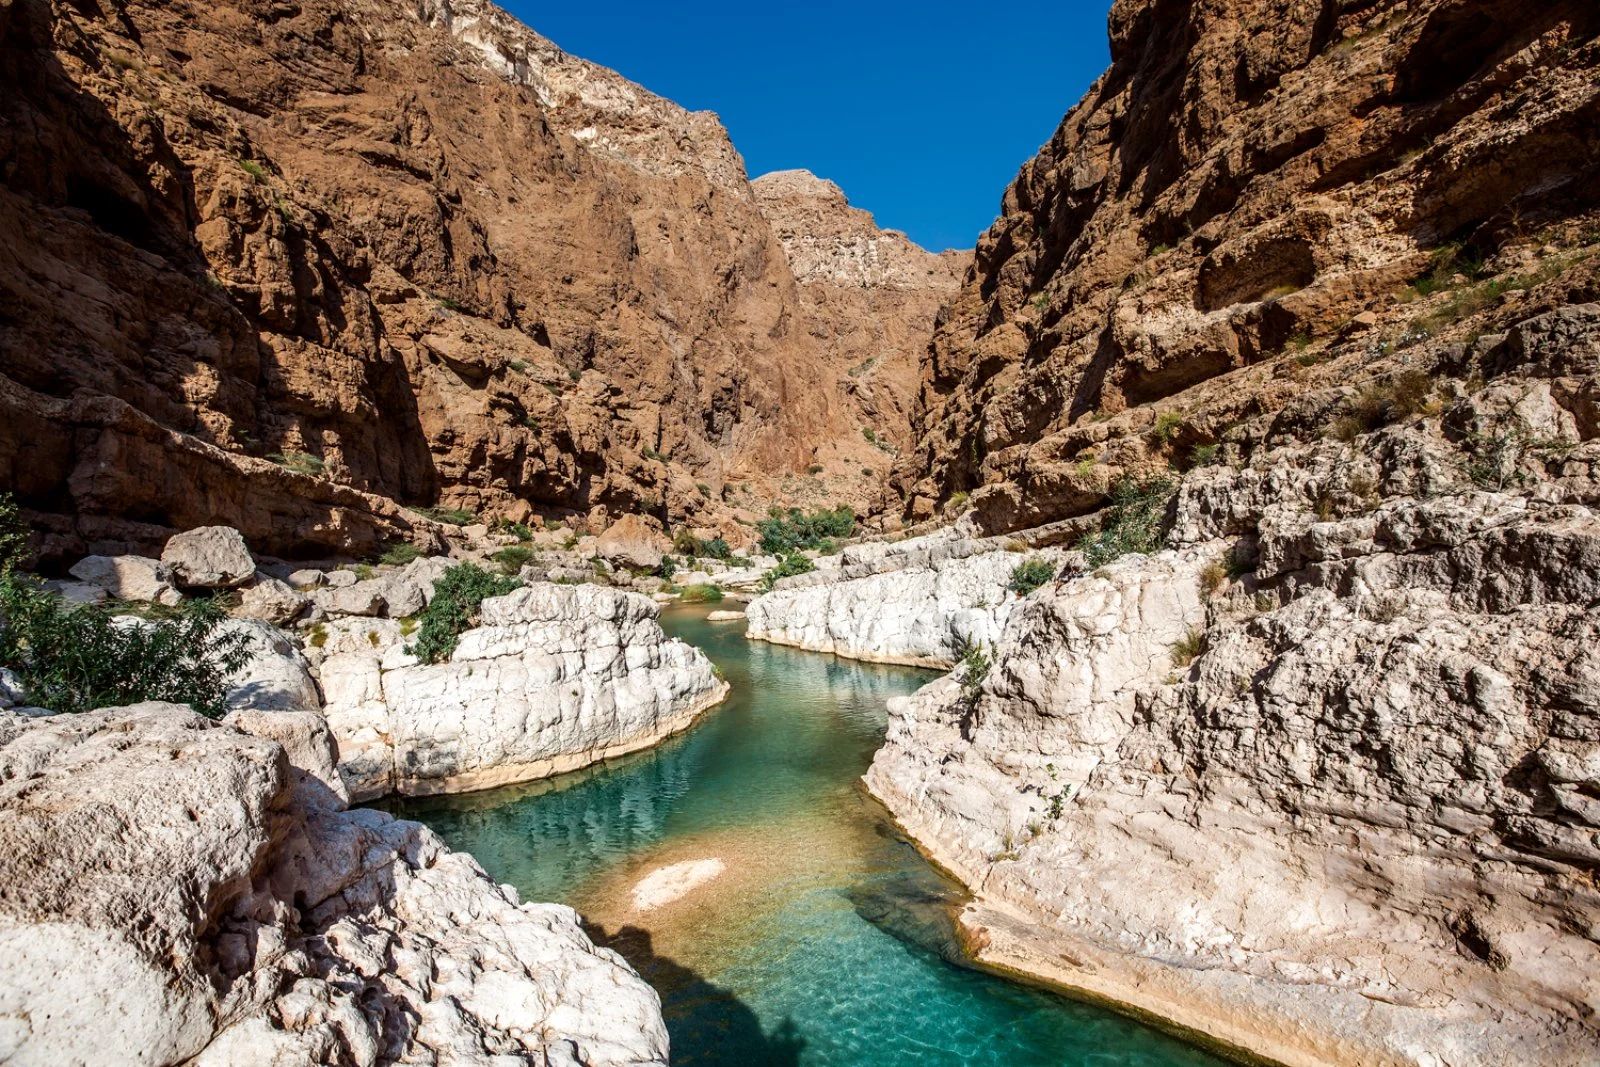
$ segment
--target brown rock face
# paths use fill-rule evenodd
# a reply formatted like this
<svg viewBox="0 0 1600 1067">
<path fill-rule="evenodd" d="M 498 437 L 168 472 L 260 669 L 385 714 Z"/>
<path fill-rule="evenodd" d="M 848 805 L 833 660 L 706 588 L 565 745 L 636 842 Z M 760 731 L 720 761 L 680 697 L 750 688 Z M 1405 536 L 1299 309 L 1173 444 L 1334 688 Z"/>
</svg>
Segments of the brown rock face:
<svg viewBox="0 0 1600 1067">
<path fill-rule="evenodd" d="M 847 489 L 856 466 L 887 473 L 893 452 L 907 445 L 910 414 L 918 383 L 918 368 L 941 304 L 955 296 L 971 256 L 964 252 L 929 253 L 897 231 L 878 229 L 870 213 L 850 206 L 840 187 L 803 170 L 768 173 L 752 182 L 760 207 L 781 244 L 799 288 L 801 320 L 806 333 L 817 342 L 836 388 L 836 400 L 858 430 L 826 444 L 815 457 L 826 469 L 821 479 L 834 494 Z"/>
<path fill-rule="evenodd" d="M 299 553 L 437 536 L 394 505 L 443 503 L 487 514 L 649 512 L 668 522 L 726 523 L 725 487 L 737 475 L 751 503 L 782 494 L 781 475 L 802 472 L 830 442 L 860 434 L 860 415 L 831 384 L 839 362 L 806 325 L 805 302 L 724 130 L 710 113 L 691 114 L 608 71 L 570 56 L 484 2 L 349 1 L 83 4 L 6 0 L 0 14 L 0 480 L 18 492 L 64 554 L 93 545 L 152 545 L 173 528 L 217 522 L 237 526 L 260 552 Z M 862 500 L 872 480 L 857 471 L 839 491 Z"/>
<path fill-rule="evenodd" d="M 981 526 L 992 531 L 1031 526 L 1096 510 L 1120 473 L 1186 459 L 1245 417 L 1276 409 L 1321 377 L 1318 360 L 1358 351 L 1382 359 L 1440 331 L 1474 332 L 1561 302 L 1593 298 L 1592 211 L 1600 194 L 1600 7 L 1584 0 L 1548 3 L 1447 0 L 1410 4 L 1240 0 L 1198 6 L 1172 0 L 1118 0 L 1110 15 L 1113 64 L 1007 191 L 1001 220 L 979 242 L 972 271 L 933 340 L 914 414 L 915 445 L 897 469 L 896 486 L 910 518 L 924 518 L 957 493 L 971 492 Z"/>
</svg>

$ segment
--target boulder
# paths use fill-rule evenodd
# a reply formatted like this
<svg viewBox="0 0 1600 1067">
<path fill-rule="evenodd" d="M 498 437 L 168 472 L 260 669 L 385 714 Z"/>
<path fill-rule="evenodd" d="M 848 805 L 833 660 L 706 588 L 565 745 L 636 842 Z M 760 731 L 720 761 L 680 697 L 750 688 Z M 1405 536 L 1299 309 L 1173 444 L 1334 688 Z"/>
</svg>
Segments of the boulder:
<svg viewBox="0 0 1600 1067">
<path fill-rule="evenodd" d="M 319 708 L 322 702 L 306 658 L 287 635 L 264 621 L 246 619 L 231 619 L 220 624 L 219 633 L 246 633 L 250 656 L 247 662 L 226 681 L 229 687 L 227 698 L 230 708 L 275 711 Z"/>
<path fill-rule="evenodd" d="M 43 583 L 44 590 L 55 594 L 68 604 L 75 605 L 97 604 L 105 601 L 108 597 L 107 591 L 100 585 L 87 582 L 50 580 Z"/>
<path fill-rule="evenodd" d="M 171 566 L 177 583 L 182 587 L 215 589 L 240 587 L 251 581 L 256 572 L 256 566 L 242 535 L 234 528 L 222 526 L 206 526 L 179 533 L 168 540 L 160 561 Z"/>
<path fill-rule="evenodd" d="M 287 577 L 289 584 L 299 590 L 317 588 L 327 584 L 328 576 L 324 571 L 312 568 L 305 568 L 290 572 Z"/>
<path fill-rule="evenodd" d="M 337 771 L 338 749 L 324 717 L 316 711 L 269 711 L 238 709 L 229 713 L 223 721 L 251 735 L 274 741 L 283 746 L 289 762 L 289 805 L 302 812 L 341 811 L 349 806 L 349 795 Z"/>
<path fill-rule="evenodd" d="M 569 907 L 519 903 L 513 890 L 496 885 L 469 856 L 449 851 L 427 828 L 371 810 L 343 811 L 328 775 L 328 747 L 309 716 L 241 714 L 234 721 L 284 742 L 251 735 L 169 704 L 144 705 L 32 720 L 0 715 L 0 782 L 26 781 L 29 788 L 0 790 L 0 865 L 6 872 L 6 892 L 0 895 L 0 1019 L 5 1019 L 3 1057 L 15 1064 L 129 1063 L 238 1067 L 257 1064 L 444 1063 L 583 1063 L 598 1067 L 666 1065 L 667 1037 L 656 996 L 617 954 L 594 948 Z"/>
<path fill-rule="evenodd" d="M 653 571 L 661 566 L 662 557 L 671 550 L 671 541 L 651 521 L 634 513 L 623 516 L 603 532 L 597 539 L 594 546 L 595 553 L 613 565 Z"/>
<path fill-rule="evenodd" d="M 100 587 L 112 596 L 125 601 L 155 602 L 168 606 L 180 604 L 183 598 L 173 584 L 173 568 L 157 560 L 146 557 L 126 555 L 122 556 L 87 556 L 69 569 L 69 573 L 81 581 Z"/>
<path fill-rule="evenodd" d="M 308 598 L 298 592 L 288 583 L 258 572 L 255 582 L 244 589 L 239 607 L 233 612 L 236 616 L 261 620 L 279 626 L 287 625 L 300 615 L 309 602 Z"/>
</svg>

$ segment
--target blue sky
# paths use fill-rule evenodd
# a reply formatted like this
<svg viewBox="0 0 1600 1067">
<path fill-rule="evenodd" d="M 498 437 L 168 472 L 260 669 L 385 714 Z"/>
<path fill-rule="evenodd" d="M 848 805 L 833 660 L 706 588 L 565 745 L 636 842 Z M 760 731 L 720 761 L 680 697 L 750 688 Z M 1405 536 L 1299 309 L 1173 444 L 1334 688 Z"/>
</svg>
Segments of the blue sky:
<svg viewBox="0 0 1600 1067">
<path fill-rule="evenodd" d="M 855 205 L 873 211 L 880 226 L 904 230 L 926 248 L 969 247 L 997 215 L 1004 188 L 1108 63 L 1105 26 L 1109 0 L 1082 2 L 916 3 L 822 0 L 799 4 L 586 2 L 554 4 L 499 0 L 511 12 L 564 49 L 613 69 L 688 108 L 717 111 L 754 176 L 777 169 L 804 168 L 837 182 Z"/>
</svg>

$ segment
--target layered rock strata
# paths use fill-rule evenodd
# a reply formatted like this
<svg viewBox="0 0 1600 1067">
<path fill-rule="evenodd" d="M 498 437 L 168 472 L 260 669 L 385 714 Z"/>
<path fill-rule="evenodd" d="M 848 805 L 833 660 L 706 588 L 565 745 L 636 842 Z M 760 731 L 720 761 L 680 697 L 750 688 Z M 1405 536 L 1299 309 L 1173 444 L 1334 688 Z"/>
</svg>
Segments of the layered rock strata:
<svg viewBox="0 0 1600 1067">
<path fill-rule="evenodd" d="M 1263 443 L 1243 464 L 1200 467 L 1183 481 L 1168 516 L 1171 549 L 1038 590 L 1011 614 L 982 684 L 953 675 L 891 705 L 889 736 L 866 782 L 924 847 L 976 891 L 961 923 L 978 959 L 1121 1001 L 1289 1065 L 1586 1064 L 1600 1045 L 1600 938 L 1595 881 L 1600 855 L 1600 441 L 1593 399 L 1600 384 L 1600 307 L 1566 309 L 1440 354 L 1463 377 L 1432 380 L 1414 415 L 1343 441 Z M 1313 395 L 1250 431 L 1292 425 L 1330 400 Z"/>
<path fill-rule="evenodd" d="M 691 113 L 561 49 L 482 0 L 320 0 L 274 8 L 243 0 L 211 4 L 130 2 L 112 10 L 51 0 L 13 0 L 0 18 L 0 234 L 0 295 L 0 477 L 53 535 L 51 556 L 148 552 L 175 529 L 227 522 L 259 550 L 290 558 L 368 552 L 390 539 L 438 547 L 438 528 L 400 505 L 446 505 L 523 522 L 531 512 L 605 519 L 635 510 L 735 531 L 734 511 L 809 485 L 799 476 L 835 440 L 868 450 L 842 355 L 831 355 L 726 132 L 711 113 Z M 928 289 L 874 353 L 899 364 L 914 358 L 937 297 Z M 831 488 L 860 503 L 881 478 L 841 465 Z M 879 240 L 864 222 L 851 239 Z M 870 299 L 850 314 L 878 314 Z"/>
<path fill-rule="evenodd" d="M 519 903 L 513 890 L 494 884 L 469 856 L 449 851 L 427 828 L 372 811 L 345 811 L 328 738 L 316 717 L 266 713 L 260 719 L 285 745 L 201 718 L 176 705 L 147 704 L 80 715 L 25 719 L 0 712 L 0 850 L 7 874 L 0 909 L 0 1056 L 15 1064 L 126 1063 L 231 1067 L 248 1064 L 519 1063 L 642 1065 L 667 1063 L 667 1039 L 657 996 L 618 955 L 592 945 L 569 907 Z"/>
<path fill-rule="evenodd" d="M 721 701 L 728 689 L 699 650 L 664 635 L 658 623 L 659 609 L 648 597 L 597 586 L 537 583 L 483 603 L 481 627 L 465 632 L 449 662 L 423 666 L 405 653 L 398 627 L 382 630 L 362 623 L 331 637 L 319 668 L 328 721 L 340 744 L 341 771 L 354 797 L 366 798 L 393 792 L 412 795 L 466 791 L 548 776 L 646 747 L 688 727 L 701 712 Z"/>
<path fill-rule="evenodd" d="M 835 566 L 777 581 L 773 589 L 747 605 L 747 638 L 870 661 L 929 667 L 952 667 L 967 647 L 994 645 L 1018 599 L 1009 588 L 1014 570 L 1026 559 L 1040 559 L 1058 572 L 1067 558 L 1059 549 L 1025 555 L 997 542 L 971 538 L 953 528 L 899 542 L 846 547 Z"/>
<path fill-rule="evenodd" d="M 826 491 L 843 491 L 858 467 L 873 471 L 875 479 L 887 475 L 895 451 L 906 446 L 910 412 L 920 376 L 918 368 L 941 305 L 955 295 L 971 258 L 969 252 L 928 252 L 897 231 L 879 229 L 870 213 L 851 206 L 841 188 L 802 169 L 765 174 L 751 183 L 761 211 L 771 225 L 798 286 L 800 319 L 807 334 L 817 341 L 826 357 L 842 408 L 855 420 L 857 431 L 830 442 L 814 456 L 827 468 L 823 475 Z"/>
<path fill-rule="evenodd" d="M 1187 460 L 1195 449 L 1224 441 L 1233 426 L 1317 387 L 1363 376 L 1365 366 L 1432 335 L 1464 340 L 1561 303 L 1595 299 L 1600 109 L 1600 9 L 1591 3 L 1382 2 L 1340 5 L 1239 0 L 1200 6 L 1166 0 L 1117 0 L 1109 17 L 1112 64 L 1005 193 L 998 222 L 979 242 L 970 274 L 935 332 L 914 413 L 914 444 L 896 470 L 896 488 L 908 519 L 932 516 L 956 494 L 968 494 L 986 533 L 1019 529 L 1096 511 L 1122 475 Z"/>
</svg>

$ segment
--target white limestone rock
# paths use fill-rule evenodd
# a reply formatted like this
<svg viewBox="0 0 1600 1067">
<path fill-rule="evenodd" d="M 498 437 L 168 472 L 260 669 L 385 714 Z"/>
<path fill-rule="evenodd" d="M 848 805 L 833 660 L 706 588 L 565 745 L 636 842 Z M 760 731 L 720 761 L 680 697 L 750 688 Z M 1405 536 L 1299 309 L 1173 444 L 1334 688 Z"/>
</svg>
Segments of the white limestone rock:
<svg viewBox="0 0 1600 1067">
<path fill-rule="evenodd" d="M 178 584 L 185 587 L 214 589 L 239 587 L 251 581 L 256 572 L 256 566 L 243 537 L 235 528 L 221 526 L 198 527 L 175 535 L 164 546 L 161 562 L 170 566 Z"/>
<path fill-rule="evenodd" d="M 1007 587 L 1014 569 L 1030 556 L 1001 550 L 998 544 L 965 539 L 943 532 L 894 544 L 861 545 L 845 550 L 834 568 L 780 580 L 773 590 L 746 605 L 749 638 L 859 659 L 921 666 L 950 667 L 967 644 L 994 644 L 1019 600 Z M 1068 555 L 1052 548 L 1035 554 L 1058 568 L 1066 566 Z"/>
<path fill-rule="evenodd" d="M 155 602 L 167 606 L 175 606 L 183 602 L 183 597 L 173 584 L 173 568 L 161 561 L 139 556 L 87 556 L 68 570 L 73 577 L 105 590 L 109 595 L 125 601 Z"/>
<path fill-rule="evenodd" d="M 107 591 L 100 585 L 89 582 L 50 580 L 43 583 L 43 589 L 58 596 L 69 605 L 85 605 L 104 603 L 108 597 Z"/>
<path fill-rule="evenodd" d="M 289 624 L 301 614 L 309 602 L 307 597 L 298 592 L 288 583 L 258 571 L 255 581 L 243 590 L 240 604 L 233 614 L 239 617 L 257 619 L 280 627 Z"/>
<path fill-rule="evenodd" d="M 247 662 L 228 679 L 228 703 L 231 708 L 276 711 L 319 708 L 322 703 L 307 660 L 289 636 L 269 624 L 258 620 L 230 619 L 219 625 L 219 633 L 243 633 L 247 635 L 250 656 Z"/>
<path fill-rule="evenodd" d="M 1277 450 L 1246 470 L 1197 470 L 1179 490 L 1172 552 L 1126 560 L 1034 594 L 1008 621 L 976 700 L 968 700 L 954 674 L 890 705 L 890 731 L 865 780 L 921 845 L 977 893 L 961 924 L 982 959 L 1133 1005 L 1285 1063 L 1590 1064 L 1600 1040 L 1600 939 L 1584 916 L 1600 915 L 1600 804 L 1600 519 L 1588 507 L 1478 491 L 1433 429 L 1387 427 L 1364 450 L 1329 441 Z M 1250 572 L 1221 582 L 1207 562 L 1230 558 Z"/>
<path fill-rule="evenodd" d="M 519 903 L 464 854 L 452 853 L 426 828 L 375 812 L 301 807 L 284 747 L 169 705 L 146 705 L 15 723 L 0 716 L 0 783 L 27 782 L 27 788 L 0 787 L 0 855 L 8 886 L 0 898 L 0 1034 L 7 1062 L 17 1064 L 336 1064 L 388 1062 L 455 1064 L 580 1062 L 600 1067 L 666 1064 L 667 1037 L 656 996 L 615 953 L 593 946 L 565 906 Z"/>
<path fill-rule="evenodd" d="M 656 605 L 646 597 L 594 585 L 570 586 L 539 583 L 482 603 L 482 626 L 464 634 L 450 663 L 386 667 L 394 652 L 356 647 L 328 656 L 319 669 L 327 698 L 326 715 L 341 745 L 341 772 L 358 800 L 392 791 L 410 794 L 464 791 L 551 775 L 642 748 L 687 727 L 705 709 L 720 701 L 728 689 L 699 651 L 661 633 Z"/>
</svg>

